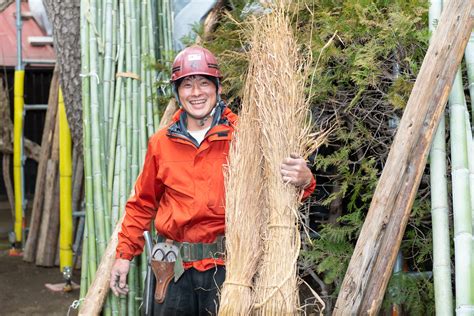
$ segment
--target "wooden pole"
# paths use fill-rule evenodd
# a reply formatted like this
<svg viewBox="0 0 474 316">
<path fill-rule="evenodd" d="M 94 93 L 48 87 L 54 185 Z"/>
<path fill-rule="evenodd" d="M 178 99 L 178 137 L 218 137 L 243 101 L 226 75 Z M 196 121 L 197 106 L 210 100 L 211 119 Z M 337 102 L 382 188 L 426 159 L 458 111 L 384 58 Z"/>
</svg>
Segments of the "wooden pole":
<svg viewBox="0 0 474 316">
<path fill-rule="evenodd" d="M 441 116 L 444 110 L 456 71 L 462 58 L 468 39 L 473 27 L 472 13 L 474 0 L 450 0 L 444 9 L 419 73 L 392 146 L 385 166 L 373 197 L 371 205 L 354 251 L 337 300 L 333 315 L 376 315 L 379 311 L 409 217 L 411 208 L 424 170 L 429 149 Z"/>
<path fill-rule="evenodd" d="M 80 305 L 82 306 L 79 312 L 79 316 L 99 315 L 106 296 L 109 290 L 110 274 L 113 264 L 115 261 L 115 253 L 118 242 L 118 233 L 120 230 L 126 212 L 124 212 L 117 224 L 113 232 L 96 273 L 96 277 L 91 284 L 83 303 Z M 168 104 L 162 117 L 160 125 L 160 129 L 166 126 L 171 121 L 173 113 L 177 110 L 175 99 L 171 99 Z"/>
</svg>

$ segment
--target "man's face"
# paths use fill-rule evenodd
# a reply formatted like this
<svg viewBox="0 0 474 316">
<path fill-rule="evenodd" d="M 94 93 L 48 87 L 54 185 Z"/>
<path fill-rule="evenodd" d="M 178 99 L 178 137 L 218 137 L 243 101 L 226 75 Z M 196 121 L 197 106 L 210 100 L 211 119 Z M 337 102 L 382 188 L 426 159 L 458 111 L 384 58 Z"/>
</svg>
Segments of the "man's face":
<svg viewBox="0 0 474 316">
<path fill-rule="evenodd" d="M 201 75 L 195 75 L 184 78 L 178 88 L 178 95 L 181 102 L 182 106 L 191 118 L 197 119 L 201 119 L 208 115 L 215 105 L 217 101 L 216 86 L 212 81 Z"/>
</svg>

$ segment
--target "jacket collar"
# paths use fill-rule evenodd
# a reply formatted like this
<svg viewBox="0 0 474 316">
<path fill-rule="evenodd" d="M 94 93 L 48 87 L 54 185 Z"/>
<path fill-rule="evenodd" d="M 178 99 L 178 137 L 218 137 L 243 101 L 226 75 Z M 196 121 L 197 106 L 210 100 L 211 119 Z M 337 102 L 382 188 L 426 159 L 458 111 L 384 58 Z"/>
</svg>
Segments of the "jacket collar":
<svg viewBox="0 0 474 316">
<path fill-rule="evenodd" d="M 238 116 L 225 106 L 219 120 L 213 124 L 207 134 L 210 141 L 217 140 L 231 140 L 231 132 L 233 128 L 237 122 Z M 193 143 L 196 147 L 200 147 L 196 140 L 192 137 L 186 128 L 186 122 L 187 114 L 184 110 L 180 109 L 173 115 L 172 122 L 168 128 L 168 136 L 173 136 L 183 140 Z"/>
</svg>

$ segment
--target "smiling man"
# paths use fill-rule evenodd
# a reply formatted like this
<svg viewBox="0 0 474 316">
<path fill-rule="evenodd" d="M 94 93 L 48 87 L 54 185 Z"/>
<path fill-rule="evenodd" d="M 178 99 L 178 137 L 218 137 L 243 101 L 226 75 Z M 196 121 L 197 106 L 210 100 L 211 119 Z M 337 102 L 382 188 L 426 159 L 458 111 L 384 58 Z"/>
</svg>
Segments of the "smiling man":
<svg viewBox="0 0 474 316">
<path fill-rule="evenodd" d="M 216 315 L 218 308 L 217 293 L 225 278 L 224 242 L 225 226 L 225 196 L 223 166 L 227 163 L 229 148 L 237 118 L 221 99 L 221 74 L 215 57 L 210 51 L 197 45 L 182 50 L 173 63 L 171 81 L 175 95 L 180 107 L 169 126 L 159 131 L 150 138 L 143 169 L 136 182 L 134 193 L 126 203 L 126 214 L 119 237 L 115 263 L 111 273 L 110 286 L 115 295 L 128 293 L 126 281 L 131 259 L 142 252 L 144 243 L 143 232 L 149 230 L 152 218 L 157 232 L 165 242 L 159 244 L 155 251 L 162 254 L 154 263 L 154 272 L 158 281 L 153 311 L 155 315 Z M 305 198 L 315 189 L 315 180 L 304 159 L 293 155 L 285 159 L 281 166 L 282 180 L 302 188 Z M 170 253 L 173 258 L 172 268 L 167 261 Z"/>
</svg>

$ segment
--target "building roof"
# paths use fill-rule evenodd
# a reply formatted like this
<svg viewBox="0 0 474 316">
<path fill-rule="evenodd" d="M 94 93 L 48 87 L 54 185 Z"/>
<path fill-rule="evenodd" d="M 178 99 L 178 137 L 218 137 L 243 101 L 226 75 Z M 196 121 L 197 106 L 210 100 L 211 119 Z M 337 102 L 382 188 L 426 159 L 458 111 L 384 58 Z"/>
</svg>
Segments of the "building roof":
<svg viewBox="0 0 474 316">
<path fill-rule="evenodd" d="M 2 11 L 13 2 L 16 0 L 0 0 L 0 11 Z"/>
<path fill-rule="evenodd" d="M 16 66 L 17 62 L 17 51 L 16 28 L 16 4 L 13 2 L 0 13 L 0 66 Z M 28 37 L 35 36 L 46 36 L 33 18 L 32 18 L 22 20 L 22 58 L 25 60 L 55 60 L 55 54 L 53 49 L 50 45 L 38 46 L 32 46 L 28 41 Z M 28 3 L 22 2 L 21 4 L 22 12 L 28 12 L 29 8 Z"/>
</svg>

